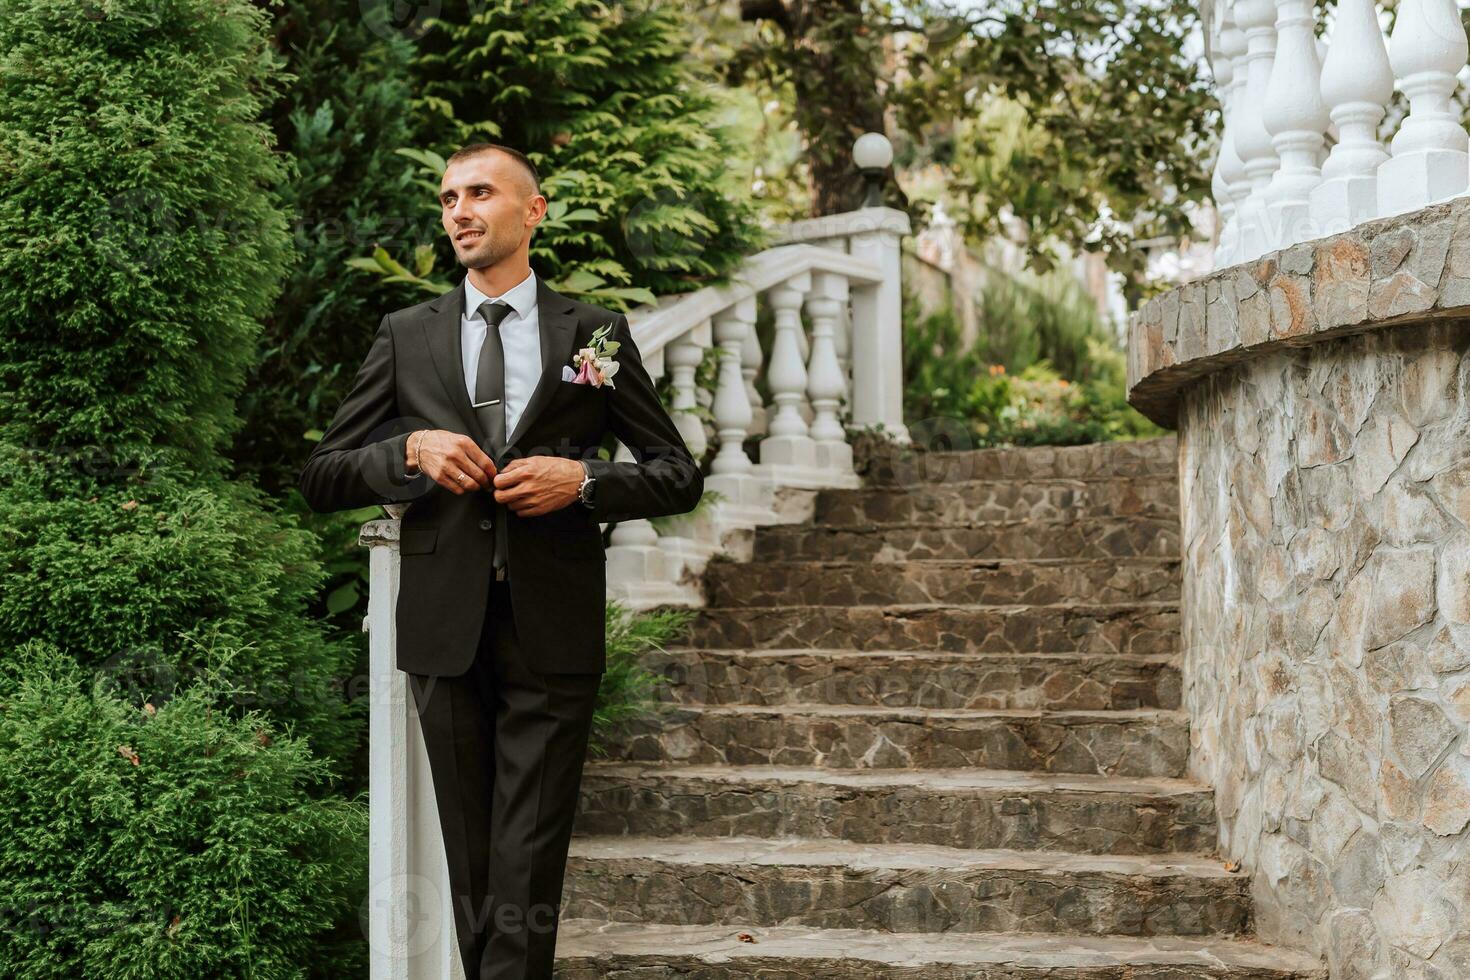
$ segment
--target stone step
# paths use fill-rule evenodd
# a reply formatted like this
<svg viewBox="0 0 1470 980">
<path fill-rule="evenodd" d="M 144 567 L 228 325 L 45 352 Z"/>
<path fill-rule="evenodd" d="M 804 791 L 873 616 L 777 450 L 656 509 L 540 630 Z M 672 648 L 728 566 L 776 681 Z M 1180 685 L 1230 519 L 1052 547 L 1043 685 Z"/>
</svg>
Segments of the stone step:
<svg viewBox="0 0 1470 980">
<path fill-rule="evenodd" d="M 857 561 L 773 560 L 755 561 L 713 560 L 705 566 L 705 605 L 712 607 L 791 604 L 842 605 L 901 603 L 971 604 L 1031 604 L 1163 602 L 1178 603 L 1180 594 L 1180 563 L 1174 558 L 1002 560 L 998 559 L 930 559 L 888 562 Z"/>
<path fill-rule="evenodd" d="M 800 926 L 757 927 L 623 923 L 563 918 L 558 926 L 558 980 L 983 980 L 1327 980 L 1328 972 L 1317 959 L 1301 952 L 1241 938 L 1121 937 L 1060 936 L 1030 933 L 886 933 L 856 929 L 816 929 Z"/>
<path fill-rule="evenodd" d="M 572 840 L 562 909 L 567 917 L 686 925 L 715 924 L 759 926 L 791 925 L 927 933 L 1017 932 L 1079 935 L 1196 936 L 1241 933 L 1250 925 L 1249 877 L 1226 871 L 1220 861 L 1206 856 L 1103 856 L 912 845 L 880 845 L 798 839 L 593 837 Z"/>
<path fill-rule="evenodd" d="M 1154 439 L 1060 447 L 995 448 L 954 452 L 931 452 L 904 450 L 876 453 L 866 462 L 865 483 L 872 486 L 902 486 L 911 487 L 953 482 L 1046 479 L 1098 480 L 1125 477 L 1177 480 L 1177 443 L 1173 435 Z"/>
<path fill-rule="evenodd" d="M 945 524 L 1026 520 L 1050 522 L 1101 517 L 1167 517 L 1178 520 L 1179 488 L 1175 480 L 1133 476 L 1093 480 L 1043 479 L 981 480 L 902 487 L 871 487 L 822 490 L 816 497 L 813 523 L 825 526 L 929 522 Z"/>
<path fill-rule="evenodd" d="M 887 650 L 865 651 L 794 649 L 671 649 L 647 652 L 641 659 L 643 667 L 667 679 L 659 697 L 672 703 L 761 705 L 799 703 L 842 704 L 904 707 L 1066 710 L 1107 710 L 1180 707 L 1181 680 L 1177 658 L 1167 655 L 1140 655 L 1052 653 L 1001 654 Z"/>
<path fill-rule="evenodd" d="M 583 835 L 804 837 L 881 844 L 913 844 L 1106 854 L 1213 853 L 1217 844 L 1213 794 L 1207 786 L 1188 779 L 1154 779 L 970 769 L 926 770 L 832 770 L 779 766 L 655 766 L 597 762 L 586 765 L 576 828 Z"/>
<path fill-rule="evenodd" d="M 1175 603 L 1020 605 L 891 604 L 842 607 L 797 605 L 697 609 L 691 617 L 685 645 L 691 648 L 738 649 L 916 650 L 963 653 L 1063 653 L 1173 655 L 1179 650 L 1179 612 Z"/>
<path fill-rule="evenodd" d="M 916 523 L 833 527 L 805 524 L 768 525 L 755 528 L 752 553 L 754 561 L 791 560 L 898 562 L 933 559 L 1097 559 L 1153 557 L 1178 559 L 1180 552 L 1180 525 L 1177 518 L 1119 518 L 1107 517 L 1052 522 L 1030 521 L 992 522 L 945 525 L 924 521 Z"/>
<path fill-rule="evenodd" d="M 1151 709 L 1106 712 L 958 710 L 797 704 L 766 706 L 664 706 L 651 717 L 630 721 L 605 741 L 608 758 L 623 761 L 704 764 L 813 766 L 842 769 L 918 769 L 959 767 L 1137 776 L 1183 777 L 1189 746 L 1187 719 L 1182 712 Z"/>
</svg>

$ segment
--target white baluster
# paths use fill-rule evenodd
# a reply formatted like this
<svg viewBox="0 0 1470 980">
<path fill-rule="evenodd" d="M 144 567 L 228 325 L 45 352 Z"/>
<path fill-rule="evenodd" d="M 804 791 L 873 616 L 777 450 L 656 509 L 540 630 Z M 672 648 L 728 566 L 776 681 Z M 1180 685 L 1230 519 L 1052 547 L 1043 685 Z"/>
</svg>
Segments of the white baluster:
<svg viewBox="0 0 1470 980">
<path fill-rule="evenodd" d="M 1462 193 L 1470 182 L 1470 142 L 1452 102 L 1458 73 L 1467 61 L 1467 41 L 1455 0 L 1402 0 L 1389 44 L 1389 61 L 1411 106 L 1391 144 L 1392 157 L 1378 169 L 1377 198 L 1380 218 L 1423 207 L 1433 201 Z"/>
<path fill-rule="evenodd" d="M 703 421 L 694 410 L 697 404 L 695 391 L 696 383 L 695 375 L 707 343 L 700 342 L 710 334 L 710 321 L 706 321 L 667 345 L 666 362 L 670 370 L 673 395 L 670 415 L 695 460 L 701 460 L 707 447 Z"/>
<path fill-rule="evenodd" d="M 1274 0 L 1236 0 L 1235 19 L 1247 38 L 1247 85 L 1237 118 L 1239 126 L 1235 134 L 1236 148 L 1250 183 L 1250 193 L 1240 209 L 1241 252 L 1237 259 L 1243 261 L 1257 258 L 1267 250 L 1274 238 L 1267 228 L 1266 193 L 1272 176 L 1279 166 L 1279 159 L 1262 117 L 1266 99 L 1276 43 Z"/>
<path fill-rule="evenodd" d="M 741 369 L 742 354 L 747 335 L 754 333 L 754 299 L 749 299 L 719 313 L 713 319 L 714 338 L 720 349 L 716 390 L 712 407 L 719 447 L 711 466 L 711 474 L 748 474 L 752 464 L 743 447 L 753 416 Z"/>
<path fill-rule="evenodd" d="M 786 467 L 810 468 L 815 460 L 814 446 L 799 408 L 805 392 L 807 375 L 798 335 L 803 330 L 800 313 L 804 296 L 811 286 L 811 273 L 803 273 L 771 289 L 767 293 L 774 312 L 774 338 L 766 375 L 775 409 L 760 449 L 762 465 L 774 464 Z"/>
<path fill-rule="evenodd" d="M 1221 173 L 1225 186 L 1225 195 L 1231 204 L 1231 223 L 1223 230 L 1221 243 L 1223 258 L 1215 264 L 1220 268 L 1235 263 L 1243 259 L 1242 226 L 1242 213 L 1251 186 L 1237 148 L 1239 127 L 1243 104 L 1247 97 L 1247 47 L 1244 33 L 1236 25 L 1233 9 L 1227 8 L 1219 41 L 1221 55 L 1230 65 L 1230 85 L 1226 95 L 1228 124 L 1222 139 L 1222 155 Z"/>
<path fill-rule="evenodd" d="M 849 301 L 844 301 L 839 312 L 834 335 L 834 348 L 839 367 L 839 372 L 843 383 L 842 400 L 848 403 L 850 392 L 850 357 L 852 324 Z"/>
<path fill-rule="evenodd" d="M 751 329 L 747 331 L 742 345 L 741 368 L 752 413 L 748 434 L 757 436 L 764 435 L 768 428 L 767 412 L 755 381 L 763 362 L 763 353 L 752 315 Z"/>
<path fill-rule="evenodd" d="M 1216 251 L 1216 268 L 1230 265 L 1238 231 L 1237 204 L 1232 194 L 1232 181 L 1238 182 L 1244 178 L 1243 166 L 1235 149 L 1233 117 L 1238 110 L 1235 59 L 1245 49 L 1243 35 L 1235 28 L 1231 10 L 1227 6 L 1223 12 L 1222 29 L 1217 36 L 1213 66 L 1222 109 L 1222 123 L 1220 145 L 1212 178 L 1211 188 L 1219 215 L 1220 229 Z"/>
<path fill-rule="evenodd" d="M 1323 144 L 1318 153 L 1317 163 L 1319 171 L 1326 160 L 1329 150 L 1328 139 L 1334 145 L 1340 140 L 1340 136 L 1337 125 L 1331 118 L 1329 113 L 1329 120 L 1326 133 L 1328 140 L 1324 140 Z M 1328 43 L 1319 35 L 1315 40 L 1318 65 L 1325 65 L 1328 52 Z M 1324 95 L 1324 104 L 1326 100 Z"/>
<path fill-rule="evenodd" d="M 1376 135 L 1393 91 L 1393 76 L 1374 0 L 1338 0 L 1328 55 L 1321 75 L 1321 92 L 1341 135 L 1322 168 L 1323 182 L 1312 192 L 1309 206 L 1324 235 L 1338 233 L 1377 216 L 1377 170 L 1389 157 Z"/>
<path fill-rule="evenodd" d="M 606 579 L 609 595 L 634 608 L 644 608 L 662 602 L 687 602 L 690 598 L 676 585 L 683 568 L 682 560 L 668 548 L 650 522 L 646 519 L 622 520 L 614 527 L 606 553 Z M 613 457 L 614 461 L 636 461 L 636 457 L 620 441 Z"/>
<path fill-rule="evenodd" d="M 1318 162 L 1330 118 L 1320 93 L 1321 68 L 1315 42 L 1312 0 L 1277 0 L 1277 50 L 1272 64 L 1263 119 L 1281 163 L 1267 190 L 1267 225 L 1274 233 L 1267 248 L 1282 248 L 1320 236 L 1311 222 L 1309 199 L 1311 191 L 1322 181 Z"/>
<path fill-rule="evenodd" d="M 835 336 L 841 313 L 848 297 L 847 277 L 834 273 L 817 273 L 805 306 L 812 324 L 807 393 L 814 414 L 809 433 L 817 446 L 817 465 L 826 470 L 852 471 L 852 451 L 838 416 L 838 410 L 845 386 L 841 368 L 836 355 Z"/>
<path fill-rule="evenodd" d="M 754 416 L 748 394 L 742 365 L 748 341 L 755 333 L 756 299 L 748 297 L 713 317 L 714 339 L 719 349 L 719 367 L 712 409 L 719 449 L 711 464 L 711 473 L 705 480 L 705 492 L 716 491 L 725 499 L 715 507 L 721 527 L 752 526 L 778 522 L 778 517 L 772 510 L 772 484 L 756 473 L 744 446 Z"/>
</svg>

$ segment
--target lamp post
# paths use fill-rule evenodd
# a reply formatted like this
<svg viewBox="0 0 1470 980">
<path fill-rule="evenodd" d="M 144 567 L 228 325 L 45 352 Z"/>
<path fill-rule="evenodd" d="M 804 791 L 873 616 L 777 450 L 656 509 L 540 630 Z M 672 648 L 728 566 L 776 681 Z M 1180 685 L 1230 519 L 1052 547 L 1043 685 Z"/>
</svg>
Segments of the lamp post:
<svg viewBox="0 0 1470 980">
<path fill-rule="evenodd" d="M 864 208 L 882 206 L 881 189 L 885 173 L 893 159 L 893 151 L 891 143 L 882 133 L 868 132 L 857 138 L 852 146 L 852 159 L 866 182 L 866 195 L 862 204 Z"/>
</svg>

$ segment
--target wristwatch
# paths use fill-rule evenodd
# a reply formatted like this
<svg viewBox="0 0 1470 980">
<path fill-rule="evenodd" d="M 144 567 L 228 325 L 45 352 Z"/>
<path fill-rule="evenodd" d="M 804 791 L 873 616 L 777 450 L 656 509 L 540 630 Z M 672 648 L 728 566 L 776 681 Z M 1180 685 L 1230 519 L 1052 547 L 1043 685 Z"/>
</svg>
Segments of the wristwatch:
<svg viewBox="0 0 1470 980">
<path fill-rule="evenodd" d="M 590 509 L 594 504 L 594 495 L 596 479 L 592 476 L 591 469 L 586 460 L 581 460 L 584 471 L 584 478 L 578 489 L 578 500 L 586 507 Z"/>
</svg>

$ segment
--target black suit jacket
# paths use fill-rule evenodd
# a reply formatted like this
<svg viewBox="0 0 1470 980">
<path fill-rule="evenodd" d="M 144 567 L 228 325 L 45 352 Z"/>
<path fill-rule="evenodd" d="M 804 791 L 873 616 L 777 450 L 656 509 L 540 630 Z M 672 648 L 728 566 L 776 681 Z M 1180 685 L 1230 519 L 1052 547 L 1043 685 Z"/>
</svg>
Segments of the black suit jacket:
<svg viewBox="0 0 1470 980">
<path fill-rule="evenodd" d="M 624 315 L 562 296 L 537 277 L 542 374 L 496 466 L 522 456 L 553 455 L 587 460 L 597 481 L 593 509 L 579 503 L 529 519 L 495 503 L 489 490 L 454 495 L 423 474 L 406 474 L 405 445 L 411 431 L 430 427 L 467 434 L 494 458 L 465 388 L 460 323 L 465 303 L 464 282 L 433 300 L 385 315 L 350 391 L 300 472 L 299 487 L 311 509 L 322 512 L 412 500 L 400 524 L 401 577 L 396 609 L 398 668 L 415 673 L 455 676 L 473 662 L 486 612 L 491 565 L 490 534 L 497 513 L 506 515 L 508 578 L 517 632 L 540 672 L 599 672 L 605 668 L 606 561 L 598 523 L 687 512 L 701 497 L 704 477 L 654 390 Z M 562 369 L 598 326 L 614 323 L 610 338 L 621 343 L 613 389 L 562 381 Z M 629 449 L 637 461 L 605 461 L 594 455 L 609 428 Z"/>
</svg>

